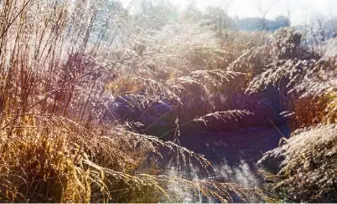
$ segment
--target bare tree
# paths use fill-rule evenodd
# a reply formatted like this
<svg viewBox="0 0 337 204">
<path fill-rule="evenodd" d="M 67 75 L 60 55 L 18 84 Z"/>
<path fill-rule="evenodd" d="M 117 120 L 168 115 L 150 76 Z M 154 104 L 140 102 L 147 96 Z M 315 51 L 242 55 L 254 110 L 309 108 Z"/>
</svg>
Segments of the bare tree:
<svg viewBox="0 0 337 204">
<path fill-rule="evenodd" d="M 231 17 L 228 14 L 228 12 L 231 0 L 225 0 L 223 4 L 220 6 L 208 6 L 206 9 L 205 16 L 204 14 L 205 19 L 207 19 L 209 24 L 213 25 L 215 30 L 219 31 L 221 34 L 221 31 L 227 28 L 229 28 L 233 25 L 233 21 Z"/>
<path fill-rule="evenodd" d="M 291 19 L 292 9 L 290 5 L 289 0 L 286 0 L 286 17 L 288 18 L 289 22 L 289 26 L 291 26 Z"/>
<path fill-rule="evenodd" d="M 222 9 L 225 11 L 226 15 L 229 15 L 229 11 L 230 7 L 232 4 L 232 0 L 224 0 L 222 5 Z M 227 26 L 230 24 L 228 16 L 223 16 L 223 24 Z"/>
<path fill-rule="evenodd" d="M 267 30 L 266 18 L 268 14 L 269 13 L 276 2 L 276 0 L 274 0 L 271 2 L 267 4 L 266 4 L 264 0 L 255 0 L 257 8 L 261 16 L 262 20 L 262 28 L 263 30 Z"/>
</svg>

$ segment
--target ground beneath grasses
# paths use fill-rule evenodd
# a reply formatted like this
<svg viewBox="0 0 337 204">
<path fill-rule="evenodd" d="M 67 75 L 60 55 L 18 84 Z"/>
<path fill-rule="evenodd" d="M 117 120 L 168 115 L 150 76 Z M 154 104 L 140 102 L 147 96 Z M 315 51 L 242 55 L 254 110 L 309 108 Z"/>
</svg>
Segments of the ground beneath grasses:
<svg viewBox="0 0 337 204">
<path fill-rule="evenodd" d="M 214 164 L 218 164 L 226 160 L 229 164 L 234 165 L 239 164 L 243 160 L 249 163 L 254 163 L 262 157 L 263 153 L 277 147 L 281 138 L 289 136 L 289 131 L 285 125 L 277 128 L 273 127 L 254 127 L 235 130 L 224 132 L 216 132 L 197 134 L 179 137 L 181 145 L 197 153 L 205 155 L 206 158 Z"/>
<path fill-rule="evenodd" d="M 210 161 L 211 161 L 216 171 L 213 176 L 219 180 L 230 181 L 248 187 L 258 187 L 262 181 L 261 176 L 257 169 L 256 165 L 257 161 L 261 158 L 264 153 L 279 146 L 279 142 L 282 137 L 289 137 L 289 128 L 285 125 L 277 127 L 254 127 L 235 130 L 224 132 L 217 132 L 197 134 L 180 137 L 180 144 L 185 147 L 193 151 L 204 155 Z"/>
</svg>

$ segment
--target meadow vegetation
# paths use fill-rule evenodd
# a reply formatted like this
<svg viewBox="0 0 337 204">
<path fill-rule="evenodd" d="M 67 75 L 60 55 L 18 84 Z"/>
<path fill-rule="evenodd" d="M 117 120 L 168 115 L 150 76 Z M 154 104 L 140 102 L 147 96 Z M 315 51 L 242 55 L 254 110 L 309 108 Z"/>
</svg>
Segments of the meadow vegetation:
<svg viewBox="0 0 337 204">
<path fill-rule="evenodd" d="M 219 30 L 217 18 L 201 12 L 179 12 L 171 5 L 142 5 L 140 10 L 132 11 L 132 4 L 126 7 L 115 1 L 99 0 L 91 1 L 73 0 L 13 0 L 0 2 L 0 159 L 0 202 L 180 202 L 187 201 L 238 202 L 266 202 L 281 199 L 288 201 L 307 201 L 336 202 L 337 176 L 337 151 L 336 112 L 337 104 L 336 39 L 319 38 L 321 31 L 301 31 L 291 28 L 283 28 L 274 32 L 262 31 L 241 31 L 232 27 L 225 20 Z M 180 146 L 179 136 L 205 131 L 221 131 L 254 126 L 276 126 L 280 124 L 288 124 L 292 132 L 291 138 L 283 138 L 279 147 L 265 154 L 261 161 L 272 181 L 267 187 L 275 191 L 274 197 L 264 193 L 262 189 L 253 189 L 228 182 L 221 182 L 211 178 L 196 180 L 188 176 L 167 174 L 164 167 L 173 166 L 181 171 L 189 171 L 196 166 L 209 174 L 213 171 L 212 165 L 204 156 Z M 268 171 L 271 162 L 277 162 L 277 168 Z"/>
</svg>

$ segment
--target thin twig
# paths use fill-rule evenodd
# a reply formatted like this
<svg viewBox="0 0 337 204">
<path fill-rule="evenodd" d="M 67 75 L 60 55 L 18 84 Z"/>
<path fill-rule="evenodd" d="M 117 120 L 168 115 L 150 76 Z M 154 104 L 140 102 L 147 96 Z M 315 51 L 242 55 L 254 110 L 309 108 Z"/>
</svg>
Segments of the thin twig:
<svg viewBox="0 0 337 204">
<path fill-rule="evenodd" d="M 28 0 L 23 7 L 14 18 L 10 23 L 5 29 L 3 33 L 1 34 L 0 39 L 2 39 L 7 32 L 11 26 L 21 14 L 31 1 L 32 0 Z"/>
</svg>

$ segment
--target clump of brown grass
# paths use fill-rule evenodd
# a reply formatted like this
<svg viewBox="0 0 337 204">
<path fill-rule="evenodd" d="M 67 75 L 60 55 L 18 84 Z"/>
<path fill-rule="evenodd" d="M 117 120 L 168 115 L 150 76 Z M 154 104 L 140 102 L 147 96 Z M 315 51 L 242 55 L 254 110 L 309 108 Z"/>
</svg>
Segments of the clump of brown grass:
<svg viewBox="0 0 337 204">
<path fill-rule="evenodd" d="M 333 54 L 326 50 L 325 54 L 319 50 L 316 52 L 311 51 L 310 48 L 301 44 L 302 34 L 283 29 L 271 36 L 271 50 L 270 54 L 272 61 L 264 65 L 263 71 L 256 75 L 248 84 L 246 93 L 257 93 L 272 87 L 277 88 L 281 96 L 282 104 L 288 112 L 289 120 L 293 130 L 304 127 L 308 127 L 322 123 L 330 123 L 335 120 L 333 112 L 335 90 L 334 86 L 335 58 Z M 307 106 L 314 107 L 309 111 L 305 110 Z"/>
<path fill-rule="evenodd" d="M 215 70 L 199 70 L 191 72 L 189 75 L 173 79 L 168 82 L 170 86 L 173 90 L 181 99 L 183 108 L 191 109 L 195 109 L 197 107 L 198 110 L 191 110 L 196 111 L 194 116 L 200 115 L 215 111 L 222 107 L 221 105 L 225 105 L 223 101 L 221 104 L 221 99 L 223 95 L 223 92 L 228 84 L 241 75 L 241 73 L 222 70 L 219 69 Z M 220 104 L 215 103 L 220 100 Z M 193 117 L 193 115 L 190 116 Z"/>
<path fill-rule="evenodd" d="M 324 57 L 318 61 L 315 69 L 309 71 L 306 75 L 303 80 L 299 82 L 295 85 L 294 90 L 301 93 L 301 98 L 315 97 L 316 103 L 314 107 L 320 106 L 324 108 L 324 110 L 318 112 L 322 113 L 321 119 L 319 121 L 325 124 L 335 123 L 336 119 L 335 108 L 336 110 L 336 80 L 335 67 L 336 63 L 335 61 L 335 57 Z"/>
<path fill-rule="evenodd" d="M 326 122 L 328 117 L 327 112 L 327 108 L 330 99 L 324 96 L 316 97 L 318 96 L 312 96 L 308 97 L 297 98 L 293 97 L 289 103 L 288 101 L 288 110 L 293 110 L 289 113 L 290 112 L 281 113 L 288 118 L 290 127 L 292 130 L 296 130 L 299 128 L 309 127 L 320 124 Z M 307 108 L 310 107 L 310 109 Z"/>
<path fill-rule="evenodd" d="M 61 128 L 50 127 L 47 123 L 44 127 L 39 127 L 36 121 L 29 116 L 25 116 L 24 118 L 20 118 L 16 127 L 10 127 L 10 129 L 2 130 L 1 135 L 1 198 L 2 202 L 63 202 L 67 201 L 76 202 L 89 202 L 91 193 L 90 188 L 91 183 L 96 181 L 102 191 L 106 191 L 104 184 L 100 182 L 102 174 L 99 169 L 91 168 L 85 168 L 84 160 L 88 157 L 83 150 L 83 146 L 80 146 L 73 141 L 68 141 L 72 137 L 65 127 Z M 83 140 L 86 138 L 77 138 Z"/>
<path fill-rule="evenodd" d="M 259 197 L 259 192 L 254 193 L 253 191 L 229 184 L 210 181 L 193 182 L 180 177 L 171 178 L 165 175 L 142 173 L 137 173 L 137 169 L 143 164 L 150 152 L 155 153 L 157 157 L 161 157 L 158 147 L 167 148 L 177 156 L 182 166 L 189 166 L 192 158 L 196 159 L 205 169 L 211 164 L 203 156 L 194 153 L 171 142 L 164 142 L 155 137 L 140 135 L 120 129 L 101 134 L 85 129 L 80 125 L 64 118 L 46 117 L 27 115 L 18 119 L 15 125 L 2 131 L 0 149 L 2 153 L 0 169 L 1 173 L 0 179 L 1 183 L 0 199 L 4 202 L 107 202 L 141 202 L 178 201 L 166 186 L 170 184 L 182 186 L 188 192 L 199 192 L 207 198 L 224 202 L 229 201 L 234 194 L 238 194 L 245 202 L 252 198 L 247 195 L 253 194 Z"/>
<path fill-rule="evenodd" d="M 243 55 L 241 59 L 232 63 L 229 69 L 237 71 L 248 70 L 243 72 L 253 73 L 248 75 L 246 93 L 256 94 L 274 87 L 278 90 L 291 127 L 295 131 L 290 139 L 284 139 L 285 144 L 267 153 L 260 162 L 272 172 L 279 166 L 277 175 L 266 176 L 275 182 L 270 186 L 284 199 L 302 202 L 332 202 L 336 200 L 336 130 L 335 124 L 336 118 L 336 88 L 335 84 L 336 60 L 335 53 L 331 53 L 331 50 L 323 48 L 327 46 L 322 43 L 319 50 L 315 50 L 301 43 L 302 34 L 288 30 L 282 29 L 271 36 L 269 43 L 263 47 L 255 48 Z M 263 62 L 260 57 L 266 57 Z M 257 56 L 251 55 L 258 52 Z M 305 129 L 296 130 L 304 127 Z"/>
<path fill-rule="evenodd" d="M 162 117 L 167 116 L 173 121 L 178 117 L 182 123 L 185 123 L 191 121 L 197 116 L 206 114 L 218 110 L 221 106 L 225 106 L 225 101 L 222 100 L 223 96 L 223 91 L 227 88 L 226 85 L 232 83 L 230 82 L 242 74 L 240 73 L 217 69 L 212 70 L 196 70 L 187 75 L 161 82 L 154 79 L 132 76 L 119 78 L 110 83 L 106 86 L 106 90 L 124 99 L 126 104 L 134 111 L 139 111 L 143 115 L 148 115 L 143 121 L 143 117 L 135 118 L 139 120 L 145 125 L 145 129 L 149 128 L 161 119 Z M 158 115 L 155 111 L 153 116 L 149 110 L 154 103 L 168 103 L 172 106 L 171 110 L 163 115 Z M 189 114 L 182 114 L 180 110 L 189 110 Z M 145 119 L 149 119 L 152 118 L 151 121 L 145 121 Z"/>
<path fill-rule="evenodd" d="M 285 140 L 285 144 L 267 153 L 261 161 L 263 163 L 266 159 L 284 158 L 281 164 L 278 174 L 274 177 L 276 184 L 273 188 L 284 198 L 301 202 L 332 202 L 336 200 L 337 173 L 336 169 L 337 155 L 337 136 L 336 125 L 326 125 L 302 130 L 295 132 L 293 136 L 289 139 Z"/>
</svg>

